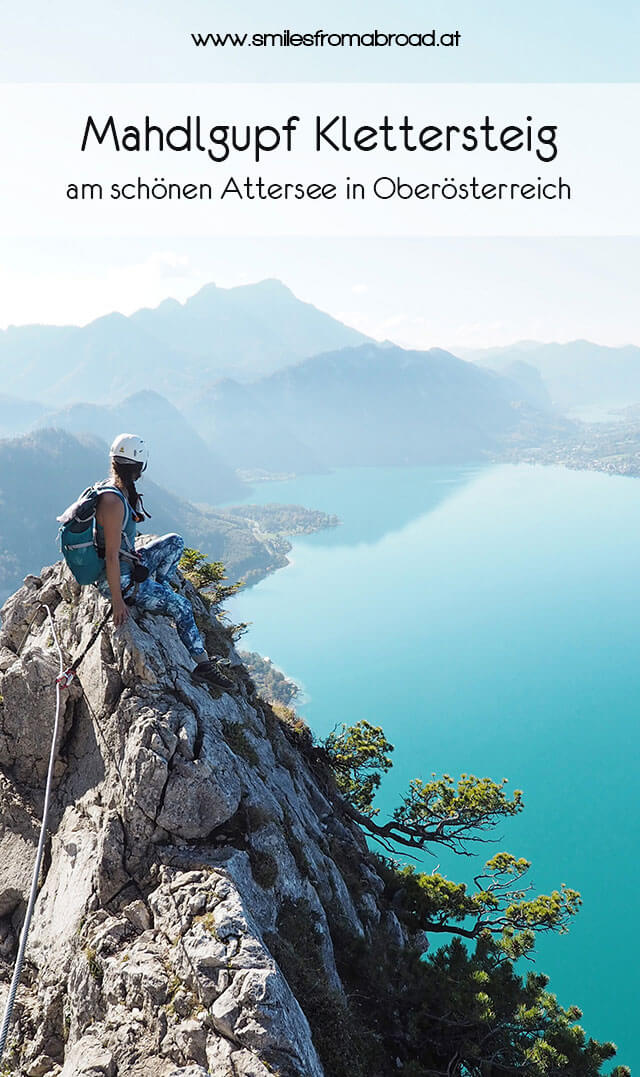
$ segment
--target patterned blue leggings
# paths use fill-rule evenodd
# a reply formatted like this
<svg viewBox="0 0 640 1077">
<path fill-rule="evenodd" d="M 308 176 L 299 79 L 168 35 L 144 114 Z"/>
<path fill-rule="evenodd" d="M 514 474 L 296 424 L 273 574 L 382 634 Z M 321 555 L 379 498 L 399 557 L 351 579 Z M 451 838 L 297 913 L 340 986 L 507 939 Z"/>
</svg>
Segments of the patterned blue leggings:
<svg viewBox="0 0 640 1077">
<path fill-rule="evenodd" d="M 195 621 L 191 604 L 185 597 L 173 591 L 167 582 L 173 577 L 184 549 L 184 540 L 178 534 L 168 534 L 154 541 L 137 551 L 141 561 L 149 570 L 148 578 L 137 585 L 134 601 L 135 607 L 149 612 L 166 614 L 174 619 L 180 639 L 193 657 L 199 657 L 205 653 L 205 647 Z M 123 591 L 130 581 L 128 567 L 125 562 L 122 566 L 121 582 Z M 98 588 L 105 597 L 111 597 L 108 584 L 105 578 L 97 583 Z"/>
</svg>

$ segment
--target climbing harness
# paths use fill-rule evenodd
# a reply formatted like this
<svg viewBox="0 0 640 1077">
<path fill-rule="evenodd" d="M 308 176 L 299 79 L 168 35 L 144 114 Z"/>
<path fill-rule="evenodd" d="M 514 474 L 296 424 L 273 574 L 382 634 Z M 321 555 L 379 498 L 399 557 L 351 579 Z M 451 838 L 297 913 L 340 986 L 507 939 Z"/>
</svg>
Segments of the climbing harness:
<svg viewBox="0 0 640 1077">
<path fill-rule="evenodd" d="M 11 1020 L 16 995 L 21 977 L 30 925 L 38 891 L 38 884 L 47 835 L 47 824 L 54 767 L 56 758 L 61 704 L 61 691 L 71 682 L 65 680 L 67 674 L 64 669 L 64 660 L 49 606 L 45 605 L 49 622 L 60 660 L 60 673 L 56 681 L 56 706 L 53 732 L 49 760 L 40 834 L 27 908 L 20 938 L 19 947 L 0 1032 L 0 1061 L 3 1056 Z"/>
</svg>

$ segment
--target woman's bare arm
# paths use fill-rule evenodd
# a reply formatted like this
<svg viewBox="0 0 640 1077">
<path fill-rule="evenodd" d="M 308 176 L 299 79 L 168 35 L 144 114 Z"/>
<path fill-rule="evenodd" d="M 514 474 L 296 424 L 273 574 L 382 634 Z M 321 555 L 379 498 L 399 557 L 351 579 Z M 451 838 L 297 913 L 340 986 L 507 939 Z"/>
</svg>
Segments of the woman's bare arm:
<svg viewBox="0 0 640 1077">
<path fill-rule="evenodd" d="M 116 493 L 106 492 L 100 496 L 96 519 L 104 530 L 105 548 L 106 574 L 112 598 L 113 621 L 116 626 L 124 624 L 128 617 L 128 609 L 122 597 L 120 570 L 120 553 L 122 528 L 124 520 L 124 507 L 121 499 Z"/>
</svg>

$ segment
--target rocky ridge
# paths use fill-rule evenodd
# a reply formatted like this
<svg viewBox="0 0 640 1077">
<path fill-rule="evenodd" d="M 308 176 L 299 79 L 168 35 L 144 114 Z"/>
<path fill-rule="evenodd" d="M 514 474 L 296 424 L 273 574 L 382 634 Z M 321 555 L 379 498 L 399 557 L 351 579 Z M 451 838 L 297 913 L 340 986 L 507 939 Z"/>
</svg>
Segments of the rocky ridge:
<svg viewBox="0 0 640 1077">
<path fill-rule="evenodd" d="M 191 601 L 210 653 L 229 658 L 233 690 L 223 693 L 193 683 L 189 657 L 169 619 L 136 611 L 119 631 L 109 622 L 81 664 L 78 680 L 66 691 L 47 852 L 12 1029 L 0 1072 L 23 1077 L 268 1077 L 321 1077 L 326 1071 L 306 993 L 298 987 L 312 978 L 313 990 L 338 1009 L 345 996 L 336 961 L 333 924 L 365 943 L 372 929 L 400 947 L 410 940 L 383 898 L 383 884 L 369 858 L 362 833 L 344 811 L 329 772 L 303 729 L 288 726 L 258 694 L 226 631 L 189 582 L 178 582 Z M 60 563 L 30 578 L 3 607 L 0 655 L 0 1003 L 4 1006 L 34 862 L 53 717 L 58 656 L 43 607 L 50 606 L 65 658 L 79 655 L 108 606 L 92 587 L 80 590 Z"/>
</svg>

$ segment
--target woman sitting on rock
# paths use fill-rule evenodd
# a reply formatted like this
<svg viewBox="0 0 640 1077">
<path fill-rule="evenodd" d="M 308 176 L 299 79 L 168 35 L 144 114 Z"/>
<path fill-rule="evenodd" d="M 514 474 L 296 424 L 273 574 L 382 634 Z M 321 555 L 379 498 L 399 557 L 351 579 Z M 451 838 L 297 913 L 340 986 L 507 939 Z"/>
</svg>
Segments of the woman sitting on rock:
<svg viewBox="0 0 640 1077">
<path fill-rule="evenodd" d="M 193 673 L 194 679 L 207 682 L 221 688 L 231 688 L 231 683 L 208 657 L 188 599 L 174 591 L 169 582 L 174 576 L 184 549 L 184 540 L 177 534 L 168 534 L 135 551 L 136 524 L 142 522 L 146 514 L 135 484 L 148 464 L 148 451 L 143 439 L 136 435 L 124 433 L 115 438 L 110 450 L 111 474 L 104 484 L 107 488 L 99 497 L 96 515 L 98 548 L 104 548 L 105 570 L 95 583 L 102 595 L 111 598 L 114 624 L 121 627 L 130 615 L 122 593 L 127 593 L 127 601 L 142 610 L 169 615 L 174 619 L 180 638 L 196 663 Z"/>
</svg>

